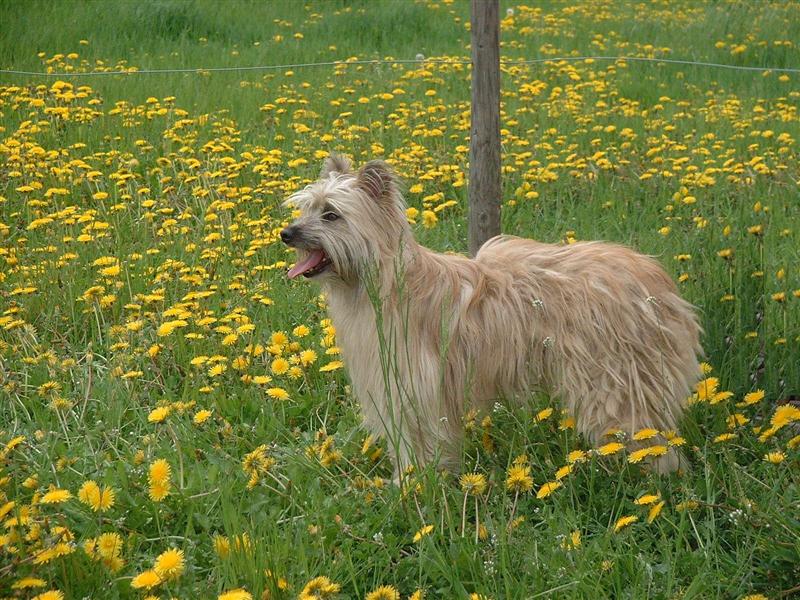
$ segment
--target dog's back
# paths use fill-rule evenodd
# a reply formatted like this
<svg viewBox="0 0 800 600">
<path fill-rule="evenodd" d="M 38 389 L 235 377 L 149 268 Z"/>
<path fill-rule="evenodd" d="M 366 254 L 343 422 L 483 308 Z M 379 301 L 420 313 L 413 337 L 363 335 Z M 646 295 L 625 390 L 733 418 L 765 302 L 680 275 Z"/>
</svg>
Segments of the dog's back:
<svg viewBox="0 0 800 600">
<path fill-rule="evenodd" d="M 581 242 L 570 245 L 553 245 L 511 236 L 499 236 L 487 241 L 474 259 L 488 277 L 504 279 L 507 293 L 521 298 L 514 306 L 525 306 L 524 312 L 508 314 L 508 319 L 515 327 L 530 328 L 529 337 L 547 348 L 533 353 L 543 358 L 546 383 L 577 418 L 578 428 L 594 442 L 598 442 L 609 428 L 619 428 L 630 434 L 645 427 L 674 431 L 692 386 L 699 375 L 700 329 L 692 306 L 678 295 L 674 284 L 657 261 L 623 246 L 598 242 Z M 660 467 L 669 470 L 677 465 L 676 458 L 663 457 Z"/>
</svg>

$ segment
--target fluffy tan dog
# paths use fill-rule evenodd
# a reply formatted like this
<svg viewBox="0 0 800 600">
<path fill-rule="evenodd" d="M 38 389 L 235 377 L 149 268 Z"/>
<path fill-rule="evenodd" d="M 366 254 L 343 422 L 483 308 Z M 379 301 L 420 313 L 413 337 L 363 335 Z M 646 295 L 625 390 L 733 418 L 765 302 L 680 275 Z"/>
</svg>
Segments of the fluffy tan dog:
<svg viewBox="0 0 800 600">
<path fill-rule="evenodd" d="M 338 341 L 368 428 L 375 434 L 387 436 L 398 474 L 410 463 L 425 464 L 438 459 L 443 468 L 459 470 L 464 416 L 470 407 L 485 408 L 498 400 L 526 400 L 535 389 L 557 396 L 576 419 L 577 429 L 596 445 L 608 430 L 616 427 L 630 434 L 648 426 L 662 431 L 675 430 L 691 386 L 698 379 L 699 327 L 692 306 L 678 296 L 675 285 L 656 261 L 622 246 L 598 242 L 555 245 L 509 236 L 498 236 L 486 242 L 474 259 L 436 253 L 416 244 L 408 223 L 396 176 L 387 164 L 373 160 L 354 172 L 346 158 L 336 156 L 326 159 L 319 180 L 293 195 L 286 203 L 299 209 L 301 216 L 281 232 L 282 241 L 297 249 L 297 262 L 287 275 L 291 278 L 303 275 L 320 283 L 327 299 Z M 681 459 L 673 448 L 654 465 L 660 472 L 678 468 Z"/>
</svg>

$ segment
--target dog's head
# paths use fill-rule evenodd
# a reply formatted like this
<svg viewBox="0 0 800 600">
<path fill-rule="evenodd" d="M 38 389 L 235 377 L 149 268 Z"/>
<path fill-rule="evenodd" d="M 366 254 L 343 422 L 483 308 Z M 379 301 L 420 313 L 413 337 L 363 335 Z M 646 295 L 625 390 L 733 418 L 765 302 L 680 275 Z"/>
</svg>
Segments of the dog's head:
<svg viewBox="0 0 800 600">
<path fill-rule="evenodd" d="M 287 274 L 291 279 L 300 275 L 322 281 L 339 280 L 349 283 L 357 283 L 361 277 L 363 270 L 395 255 L 398 247 L 410 234 L 397 179 L 391 167 L 382 161 L 371 161 L 355 172 L 346 157 L 334 155 L 325 160 L 319 179 L 291 196 L 285 203 L 300 211 L 300 216 L 280 233 L 282 241 L 297 250 L 297 262 Z"/>
</svg>

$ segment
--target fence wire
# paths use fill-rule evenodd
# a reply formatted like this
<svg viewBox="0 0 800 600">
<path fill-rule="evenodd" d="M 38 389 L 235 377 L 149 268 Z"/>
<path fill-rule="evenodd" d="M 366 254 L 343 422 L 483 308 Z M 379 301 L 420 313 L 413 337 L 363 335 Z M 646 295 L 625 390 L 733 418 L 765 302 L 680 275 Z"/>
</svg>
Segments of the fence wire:
<svg viewBox="0 0 800 600">
<path fill-rule="evenodd" d="M 164 69 L 137 69 L 109 71 L 71 72 L 43 72 L 7 69 L 0 69 L 0 74 L 36 77 L 57 77 L 61 78 L 122 75 L 180 74 L 195 73 L 265 71 L 299 69 L 303 68 L 333 66 L 340 67 L 364 65 L 427 64 L 436 65 L 469 65 L 473 62 L 467 59 L 423 58 L 409 59 L 368 59 L 325 61 L 321 62 L 247 66 L 182 68 Z M 639 62 L 671 64 L 753 72 L 800 73 L 800 68 L 785 67 L 749 66 L 691 60 L 648 57 L 616 56 L 562 56 L 520 60 L 500 60 L 501 67 L 523 66 L 546 63 L 573 62 L 588 61 Z"/>
</svg>

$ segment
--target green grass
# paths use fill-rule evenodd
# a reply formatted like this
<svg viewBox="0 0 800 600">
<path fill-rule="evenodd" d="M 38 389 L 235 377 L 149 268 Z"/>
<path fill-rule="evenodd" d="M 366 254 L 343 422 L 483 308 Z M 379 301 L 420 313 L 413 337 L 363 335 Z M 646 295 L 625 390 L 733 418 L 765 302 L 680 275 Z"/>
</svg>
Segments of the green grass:
<svg viewBox="0 0 800 600">
<path fill-rule="evenodd" d="M 796 422 L 760 441 L 779 405 L 800 394 L 800 310 L 797 76 L 656 63 L 581 62 L 503 68 L 503 231 L 549 241 L 603 239 L 626 243 L 658 258 L 701 314 L 707 360 L 730 400 L 694 404 L 681 427 L 692 469 L 682 477 L 657 477 L 627 462 L 627 452 L 582 461 L 545 499 L 535 496 L 576 450 L 590 447 L 554 415 L 538 422 L 534 417 L 556 401 L 535 397 L 527 409 L 499 409 L 469 421 L 464 471 L 485 475 L 488 491 L 466 499 L 457 478 L 423 470 L 403 490 L 380 482 L 392 474 L 389 461 L 369 450 L 345 370 L 319 371 L 338 357 L 317 288 L 284 278 L 291 257 L 276 235 L 290 215 L 281 200 L 316 175 L 323 155 L 339 150 L 357 161 L 387 157 L 405 179 L 408 206 L 437 212 L 436 226 L 413 225 L 419 241 L 440 251 L 465 251 L 469 76 L 468 66 L 400 65 L 295 68 L 265 71 L 60 77 L 74 87 L 53 86 L 57 78 L 2 75 L 0 89 L 0 595 L 25 598 L 56 588 L 67 597 L 143 598 L 130 582 L 170 547 L 185 552 L 185 572 L 151 590 L 157 597 L 206 598 L 241 586 L 255 597 L 294 598 L 318 575 L 337 583 L 340 598 L 362 598 L 383 584 L 397 587 L 404 598 L 423 588 L 429 598 L 696 598 L 787 597 L 798 593 L 800 482 Z M 292 64 L 353 58 L 469 57 L 469 3 L 419 2 L 17 2 L 1 0 L 0 67 L 21 70 L 84 70 L 122 66 L 152 69 Z M 800 66 L 800 12 L 790 3 L 681 2 L 503 4 L 503 56 L 508 59 L 592 55 L 652 56 L 770 67 Z M 83 550 L 86 542 L 104 533 L 119 533 L 121 564 L 112 569 Z M 534 489 L 518 496 L 505 490 L 506 471 L 521 453 L 528 457 Z M 171 493 L 161 502 L 150 500 L 149 465 L 163 457 L 171 467 Z M 97 513 L 76 497 L 87 479 L 114 490 L 114 506 Z M 243 463 L 262 444 L 273 463 L 250 488 Z M 318 355 L 291 378 L 274 363 L 278 356 L 297 361 L 305 349 Z M 648 507 L 633 502 L 647 492 L 665 501 L 661 514 L 648 524 Z M 39 503 L 51 488 L 71 491 L 64 503 Z M 756 388 L 766 396 L 753 406 L 736 406 Z M 169 406 L 172 412 L 160 423 L 147 419 L 153 409 Z M 16 590 L 25 577 L 40 578 L 46 587 Z M 639 520 L 615 533 L 617 520 L 629 514 Z M 181 319 L 187 323 L 166 336 L 162 324 Z M 61 541 L 63 556 L 47 558 L 46 550 Z M 765 461 L 768 451 L 785 454 L 780 465 Z M 750 421 L 732 428 L 727 422 L 735 413 Z M 288 400 L 270 398 L 268 388 L 281 388 Z M 414 534 L 428 524 L 434 530 L 415 543 Z M 192 417 L 203 409 L 212 414 L 200 425 Z M 579 548 L 567 543 L 579 531 Z"/>
</svg>

